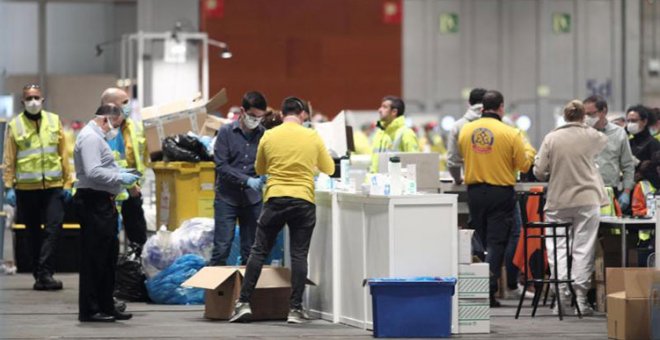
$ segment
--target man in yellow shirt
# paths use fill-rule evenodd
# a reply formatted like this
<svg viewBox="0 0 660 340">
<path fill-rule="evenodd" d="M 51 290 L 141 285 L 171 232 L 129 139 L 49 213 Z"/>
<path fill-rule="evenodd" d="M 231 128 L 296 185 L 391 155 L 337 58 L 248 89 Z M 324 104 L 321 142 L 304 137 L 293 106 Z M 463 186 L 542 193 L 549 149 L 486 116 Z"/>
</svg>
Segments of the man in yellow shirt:
<svg viewBox="0 0 660 340">
<path fill-rule="evenodd" d="M 483 112 L 481 118 L 467 124 L 461 129 L 458 140 L 460 152 L 464 159 L 465 181 L 468 187 L 469 224 L 475 231 L 487 252 L 486 260 L 490 266 L 490 301 L 491 307 L 499 307 L 499 302 L 495 300 L 494 295 L 498 288 L 497 282 L 500 276 L 506 247 L 514 221 L 516 171 L 527 172 L 533 163 L 535 151 L 524 139 L 519 131 L 507 125 L 501 121 L 504 111 L 503 96 L 498 91 L 487 91 L 483 98 Z"/>
<path fill-rule="evenodd" d="M 24 87 L 22 100 L 25 110 L 11 120 L 6 133 L 4 148 L 4 183 L 7 190 L 6 202 L 17 207 L 20 221 L 24 223 L 30 236 L 33 275 L 35 279 L 34 290 L 62 290 L 62 282 L 53 278 L 56 245 L 63 224 L 65 200 L 70 200 L 72 183 L 64 133 L 59 116 L 42 109 L 44 98 L 38 85 L 31 84 Z"/>
<path fill-rule="evenodd" d="M 370 172 L 378 172 L 379 153 L 388 152 L 419 152 L 420 150 L 418 139 L 414 131 L 405 125 L 405 105 L 402 99 L 394 96 L 386 96 L 382 101 L 381 105 L 378 111 L 380 118 L 377 124 L 377 129 L 372 142 L 373 150 Z"/>
<path fill-rule="evenodd" d="M 283 124 L 265 132 L 258 146 L 255 166 L 256 174 L 268 176 L 264 197 L 264 205 L 258 222 L 255 240 L 248 260 L 241 293 L 230 322 L 242 322 L 249 321 L 252 313 L 249 302 L 259 277 L 265 259 L 272 249 L 278 234 L 286 224 L 289 228 L 291 267 L 292 271 L 291 280 L 292 290 L 290 302 L 290 310 L 287 321 L 291 323 L 303 323 L 308 317 L 302 308 L 302 298 L 304 290 L 308 264 L 307 259 L 312 233 L 315 226 L 316 218 L 314 187 L 314 174 L 319 170 L 329 175 L 334 173 L 334 163 L 324 143 L 316 131 L 301 126 L 308 107 L 297 97 L 287 97 L 282 104 Z"/>
</svg>

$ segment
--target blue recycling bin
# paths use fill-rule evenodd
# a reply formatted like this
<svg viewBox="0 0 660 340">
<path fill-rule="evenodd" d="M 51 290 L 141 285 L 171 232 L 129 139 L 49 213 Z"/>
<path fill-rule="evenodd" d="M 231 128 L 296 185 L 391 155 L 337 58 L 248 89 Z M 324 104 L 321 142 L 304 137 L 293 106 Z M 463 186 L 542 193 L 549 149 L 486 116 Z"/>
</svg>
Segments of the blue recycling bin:
<svg viewBox="0 0 660 340">
<path fill-rule="evenodd" d="M 416 338 L 429 337 L 451 337 L 452 301 L 456 282 L 456 278 L 422 277 L 413 278 L 385 278 L 368 280 L 372 297 L 373 315 L 373 331 L 374 337 Z"/>
</svg>

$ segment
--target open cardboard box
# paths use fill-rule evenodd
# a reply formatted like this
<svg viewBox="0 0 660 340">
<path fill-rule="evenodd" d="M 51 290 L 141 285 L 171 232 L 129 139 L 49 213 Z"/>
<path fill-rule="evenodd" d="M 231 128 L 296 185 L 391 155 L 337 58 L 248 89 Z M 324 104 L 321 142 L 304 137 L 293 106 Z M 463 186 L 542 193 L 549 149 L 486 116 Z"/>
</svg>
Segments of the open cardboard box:
<svg viewBox="0 0 660 340">
<path fill-rule="evenodd" d="M 204 317 L 209 319 L 228 320 L 233 313 L 235 303 L 239 297 L 245 271 L 245 267 L 209 266 L 202 269 L 182 284 L 183 287 L 205 288 L 205 310 Z M 291 292 L 291 272 L 289 268 L 264 266 L 250 301 L 252 313 L 252 320 L 281 320 L 286 319 L 289 311 L 289 303 Z M 306 284 L 315 285 L 308 278 Z"/>
<path fill-rule="evenodd" d="M 660 282 L 660 271 L 653 268 L 607 268 L 606 272 L 607 286 L 607 314 L 608 337 L 616 339 L 650 339 L 650 307 L 649 302 L 652 288 L 655 282 Z"/>
<path fill-rule="evenodd" d="M 207 102 L 201 99 L 199 95 L 188 99 L 174 101 L 166 104 L 142 108 L 140 113 L 145 129 L 144 131 L 148 150 L 150 154 L 161 151 L 162 149 L 162 140 L 166 137 L 178 134 L 184 134 L 189 131 L 200 132 L 204 125 L 207 118 L 207 113 L 215 110 L 228 102 L 225 88 L 222 89 Z"/>
</svg>

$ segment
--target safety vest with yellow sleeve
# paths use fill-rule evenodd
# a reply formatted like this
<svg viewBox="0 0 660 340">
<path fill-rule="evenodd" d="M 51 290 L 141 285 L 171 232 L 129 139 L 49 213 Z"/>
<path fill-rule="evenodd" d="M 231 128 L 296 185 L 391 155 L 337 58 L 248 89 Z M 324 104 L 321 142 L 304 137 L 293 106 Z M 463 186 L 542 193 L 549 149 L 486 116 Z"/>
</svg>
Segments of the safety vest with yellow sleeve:
<svg viewBox="0 0 660 340">
<path fill-rule="evenodd" d="M 116 163 L 123 169 L 129 168 L 130 161 L 126 158 L 129 154 L 133 156 L 134 166 L 136 170 L 143 174 L 145 170 L 145 165 L 143 157 L 143 152 L 146 141 L 143 130 L 142 124 L 127 117 L 121 129 L 122 137 L 124 141 L 124 147 L 125 151 L 123 154 L 118 150 L 112 150 Z M 116 196 L 116 201 L 122 201 L 128 199 L 128 194 L 125 190 Z M 126 143 L 127 138 L 131 143 Z"/>
<path fill-rule="evenodd" d="M 16 169 L 15 180 L 17 184 L 29 184 L 42 182 L 53 182 L 62 181 L 63 177 L 62 158 L 58 151 L 61 123 L 59 118 L 56 114 L 45 111 L 41 111 L 41 115 L 39 131 L 37 131 L 37 125 L 33 123 L 22 113 L 13 119 L 9 124 L 13 137 L 17 147 L 16 160 Z"/>
<path fill-rule="evenodd" d="M 654 213 L 653 207 L 648 207 L 647 202 L 647 197 L 654 195 L 657 189 L 647 180 L 642 180 L 635 185 L 631 199 L 632 215 L 636 217 L 653 217 Z M 651 238 L 651 231 L 647 230 L 639 230 L 638 233 L 639 240 L 646 241 Z"/>
<path fill-rule="evenodd" d="M 622 213 L 619 205 L 615 198 L 614 191 L 612 187 L 605 187 L 608 198 L 608 205 L 601 207 L 600 214 L 602 216 L 616 216 L 621 217 Z"/>
<path fill-rule="evenodd" d="M 382 127 L 377 130 L 372 143 L 372 162 L 370 170 L 372 172 L 378 172 L 379 153 L 388 152 L 420 152 L 419 143 L 416 135 L 413 130 L 405 126 L 405 116 L 399 116 L 392 121 L 388 126 L 383 129 Z M 382 122 L 378 122 L 379 126 L 382 126 Z"/>
</svg>

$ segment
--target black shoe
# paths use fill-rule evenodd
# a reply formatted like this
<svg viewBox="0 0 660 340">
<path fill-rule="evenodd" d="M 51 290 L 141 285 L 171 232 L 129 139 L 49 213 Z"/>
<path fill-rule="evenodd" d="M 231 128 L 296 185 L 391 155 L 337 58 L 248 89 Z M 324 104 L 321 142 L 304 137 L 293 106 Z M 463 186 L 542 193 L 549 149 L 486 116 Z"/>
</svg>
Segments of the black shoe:
<svg viewBox="0 0 660 340">
<path fill-rule="evenodd" d="M 115 298 L 113 298 L 114 303 L 114 307 L 116 311 L 123 312 L 126 310 L 126 303 L 122 301 Z"/>
<path fill-rule="evenodd" d="M 490 307 L 492 308 L 496 308 L 501 307 L 501 303 L 499 301 L 494 298 L 496 297 L 491 296 L 490 299 Z"/>
<path fill-rule="evenodd" d="M 63 287 L 62 281 L 56 280 L 51 276 L 43 276 L 36 280 L 35 284 L 33 285 L 33 289 L 36 290 L 61 290 Z"/>
<path fill-rule="evenodd" d="M 132 313 L 128 313 L 117 311 L 116 310 L 113 314 L 113 315 L 116 320 L 128 320 L 132 318 L 133 316 L 133 314 Z"/>
<path fill-rule="evenodd" d="M 115 322 L 115 317 L 113 316 L 102 313 L 99 312 L 87 317 L 79 317 L 80 322 Z"/>
</svg>

